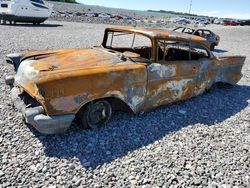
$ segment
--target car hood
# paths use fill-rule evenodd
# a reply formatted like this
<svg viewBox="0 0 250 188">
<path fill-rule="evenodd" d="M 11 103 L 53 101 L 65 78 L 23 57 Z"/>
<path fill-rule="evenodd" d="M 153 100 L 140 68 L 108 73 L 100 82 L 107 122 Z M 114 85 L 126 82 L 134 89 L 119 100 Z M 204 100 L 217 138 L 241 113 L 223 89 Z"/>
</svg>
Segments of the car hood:
<svg viewBox="0 0 250 188">
<path fill-rule="evenodd" d="M 51 73 L 52 71 L 56 72 L 61 71 L 69 71 L 85 69 L 94 69 L 92 68 L 111 66 L 115 64 L 125 62 L 120 59 L 119 53 L 113 52 L 115 51 L 105 49 L 100 47 L 101 48 L 81 49 L 67 49 L 59 50 L 37 51 L 32 51 L 24 54 L 22 61 L 32 60 L 32 66 L 36 71 L 43 72 L 49 71 Z"/>
<path fill-rule="evenodd" d="M 22 61 L 18 69 L 17 73 L 15 77 L 15 84 L 22 88 L 32 96 L 39 96 L 39 85 L 55 81 L 61 82 L 59 81 L 63 79 L 70 77 L 76 77 L 85 75 L 96 74 L 100 72 L 113 72 L 122 67 L 131 68 L 135 66 L 134 62 L 127 59 L 121 58 L 121 54 L 114 51 L 98 47 L 99 48 L 83 49 L 70 49 L 47 51 L 32 51 L 22 55 Z"/>
</svg>

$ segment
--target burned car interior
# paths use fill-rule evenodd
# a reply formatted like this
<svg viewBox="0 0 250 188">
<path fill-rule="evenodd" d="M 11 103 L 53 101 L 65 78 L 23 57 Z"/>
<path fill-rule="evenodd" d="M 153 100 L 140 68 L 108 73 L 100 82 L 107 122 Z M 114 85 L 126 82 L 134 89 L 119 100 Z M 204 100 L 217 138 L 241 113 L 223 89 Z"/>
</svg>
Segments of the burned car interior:
<svg viewBox="0 0 250 188">
<path fill-rule="evenodd" d="M 173 41 L 167 41 L 161 40 L 159 41 L 158 42 L 159 46 L 158 51 L 158 61 L 181 61 L 198 60 L 204 58 L 208 58 L 210 57 L 209 53 L 206 49 L 201 46 L 198 46 L 194 44 L 192 45 L 189 43 Z"/>
<path fill-rule="evenodd" d="M 133 33 L 127 32 L 122 32 L 108 31 L 106 35 L 106 41 L 104 41 L 103 47 L 118 52 L 122 53 L 126 55 L 144 59 L 151 60 L 152 56 L 152 44 L 151 40 L 147 37 L 140 34 Z M 210 56 L 208 50 L 201 46 L 199 46 L 185 42 L 176 41 L 172 41 L 158 40 L 158 61 L 183 61 L 196 60 L 204 58 L 209 58 Z"/>
</svg>

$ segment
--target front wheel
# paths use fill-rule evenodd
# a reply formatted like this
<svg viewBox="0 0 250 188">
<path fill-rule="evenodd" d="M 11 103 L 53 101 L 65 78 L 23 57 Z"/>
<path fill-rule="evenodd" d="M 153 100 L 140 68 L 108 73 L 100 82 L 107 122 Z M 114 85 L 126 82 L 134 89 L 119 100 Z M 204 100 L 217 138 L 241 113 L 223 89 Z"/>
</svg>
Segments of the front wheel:
<svg viewBox="0 0 250 188">
<path fill-rule="evenodd" d="M 210 50 L 213 51 L 215 50 L 215 44 L 213 42 L 210 47 Z"/>
<path fill-rule="evenodd" d="M 110 120 L 112 113 L 112 108 L 110 104 L 110 103 L 105 100 L 101 100 L 96 102 L 88 104 L 84 109 L 81 109 L 78 115 L 78 118 L 83 128 L 88 128 L 97 129 L 103 126 Z"/>
</svg>

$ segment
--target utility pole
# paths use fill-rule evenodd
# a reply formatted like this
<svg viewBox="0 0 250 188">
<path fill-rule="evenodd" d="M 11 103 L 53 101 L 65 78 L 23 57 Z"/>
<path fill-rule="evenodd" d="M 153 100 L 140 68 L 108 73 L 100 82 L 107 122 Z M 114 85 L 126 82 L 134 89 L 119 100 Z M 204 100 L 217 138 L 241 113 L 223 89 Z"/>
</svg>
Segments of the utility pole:
<svg viewBox="0 0 250 188">
<path fill-rule="evenodd" d="M 189 14 L 191 13 L 192 5 L 192 0 L 190 0 L 190 1 Z"/>
</svg>

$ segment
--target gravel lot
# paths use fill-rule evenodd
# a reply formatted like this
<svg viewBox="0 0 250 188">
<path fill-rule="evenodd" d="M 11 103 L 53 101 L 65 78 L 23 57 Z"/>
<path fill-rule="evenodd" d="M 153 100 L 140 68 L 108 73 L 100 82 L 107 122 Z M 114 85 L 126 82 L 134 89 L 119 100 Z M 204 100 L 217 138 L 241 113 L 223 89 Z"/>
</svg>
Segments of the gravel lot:
<svg viewBox="0 0 250 188">
<path fill-rule="evenodd" d="M 233 27 L 211 26 L 212 30 L 221 36 L 221 44 L 216 51 L 217 55 L 230 54 L 246 55 L 247 59 L 243 71 L 244 76 L 237 86 L 231 89 L 219 89 L 187 101 L 168 106 L 159 108 L 153 111 L 137 116 L 127 113 L 115 113 L 109 125 L 99 130 L 82 130 L 75 124 L 66 134 L 54 136 L 45 136 L 38 133 L 31 127 L 24 124 L 20 115 L 12 106 L 9 95 L 9 89 L 4 83 L 4 75 L 13 73 L 12 67 L 3 62 L 4 56 L 8 53 L 34 49 L 46 49 L 76 47 L 90 47 L 101 43 L 103 32 L 105 25 L 62 22 L 55 22 L 49 21 L 44 25 L 33 27 L 33 25 L 0 26 L 0 115 L 0 187 L 84 187 L 205 187 L 245 187 L 250 186 L 250 104 L 250 27 Z"/>
<path fill-rule="evenodd" d="M 49 5 L 53 7 L 54 13 L 50 16 L 49 20 L 60 21 L 74 22 L 95 23 L 109 24 L 116 25 L 124 25 L 133 26 L 135 25 L 140 26 L 144 26 L 146 25 L 150 27 L 169 27 L 175 24 L 170 22 L 170 17 L 175 17 L 175 15 L 170 14 L 153 12 L 143 11 L 132 10 L 112 8 L 105 7 L 101 6 L 97 6 L 81 4 L 72 4 L 66 3 L 49 1 Z M 105 18 L 95 17 L 91 17 L 82 15 L 86 13 L 94 13 L 101 14 L 99 13 L 105 14 L 109 13 L 113 16 L 124 16 L 133 18 L 136 20 L 124 19 Z"/>
</svg>

